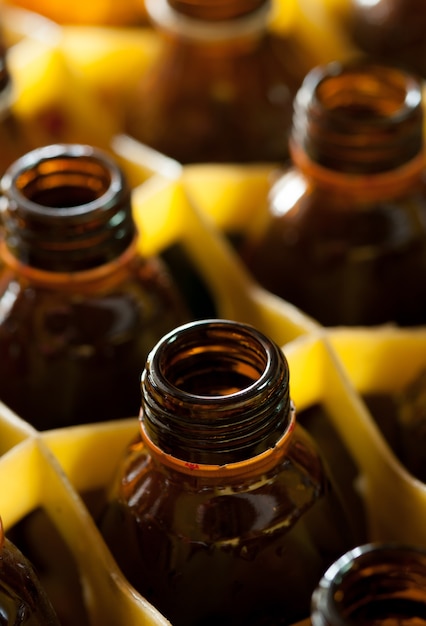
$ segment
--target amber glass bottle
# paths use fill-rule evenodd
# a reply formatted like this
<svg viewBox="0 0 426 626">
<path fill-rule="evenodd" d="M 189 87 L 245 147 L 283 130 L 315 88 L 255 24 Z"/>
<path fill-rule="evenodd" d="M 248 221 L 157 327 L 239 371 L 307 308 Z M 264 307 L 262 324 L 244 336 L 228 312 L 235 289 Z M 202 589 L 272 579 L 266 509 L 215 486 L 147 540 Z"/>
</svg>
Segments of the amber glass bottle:
<svg viewBox="0 0 426 626">
<path fill-rule="evenodd" d="M 369 56 L 399 65 L 426 77 L 426 6 L 423 0 L 375 0 L 375 2 L 365 2 L 365 0 L 349 0 L 349 9 L 344 12 L 344 29 L 356 46 Z"/>
<path fill-rule="evenodd" d="M 175 626 L 203 626 L 218 624 L 225 626 L 289 624 L 309 615 L 310 598 L 317 581 L 330 563 L 353 544 L 340 503 L 314 442 L 295 421 L 295 411 L 290 398 L 288 365 L 282 351 L 265 336 L 250 326 L 226 320 L 215 319 L 193 322 L 177 328 L 162 339 L 151 352 L 142 376 L 141 437 L 130 446 L 121 466 L 107 507 L 100 521 L 100 529 L 123 571 L 133 585 L 168 617 Z"/>
<path fill-rule="evenodd" d="M 1 270 L 0 275 L 0 398 L 21 416 L 40 429 L 137 415 L 140 405 L 139 382 L 141 366 L 151 348 L 165 332 L 188 319 L 186 309 L 162 264 L 155 258 L 143 258 L 138 252 L 136 231 L 131 209 L 129 189 L 119 168 L 106 154 L 89 146 L 73 145 L 50 145 L 26 154 L 9 168 L 2 180 L 1 218 L 3 231 L 0 247 Z"/>
<path fill-rule="evenodd" d="M 426 624 L 426 553 L 422 547 L 375 543 L 360 546 L 344 554 L 326 571 L 313 595 L 311 621 L 314 626 L 406 626 L 412 625 L 421 626 Z"/>
<path fill-rule="evenodd" d="M 392 67 L 364 62 L 349 64 L 334 63 L 310 71 L 296 97 L 291 142 L 292 165 L 271 188 L 269 217 L 263 231 L 259 231 L 248 243 L 242 254 L 254 276 L 268 289 L 293 303 L 325 325 L 370 325 L 387 322 L 409 325 L 426 323 L 426 195 L 423 146 L 422 85 L 411 74 Z"/>
<path fill-rule="evenodd" d="M 35 626 L 59 626 L 59 621 L 33 567 L 16 546 L 5 537 L 3 529 L 0 521 L 0 623 L 5 626 L 16 626 L 20 625 Z"/>
<path fill-rule="evenodd" d="M 292 100 L 308 68 L 304 64 L 296 43 L 292 39 L 272 34 L 268 29 L 270 0 L 212 0 L 204 1 L 150 0 L 146 3 L 149 16 L 165 41 L 159 58 L 141 79 L 137 92 L 130 94 L 124 107 L 125 115 L 124 123 L 128 133 L 138 140 L 183 163 L 219 161 L 224 162 L 282 161 L 288 159 L 288 134 L 291 123 Z"/>
</svg>

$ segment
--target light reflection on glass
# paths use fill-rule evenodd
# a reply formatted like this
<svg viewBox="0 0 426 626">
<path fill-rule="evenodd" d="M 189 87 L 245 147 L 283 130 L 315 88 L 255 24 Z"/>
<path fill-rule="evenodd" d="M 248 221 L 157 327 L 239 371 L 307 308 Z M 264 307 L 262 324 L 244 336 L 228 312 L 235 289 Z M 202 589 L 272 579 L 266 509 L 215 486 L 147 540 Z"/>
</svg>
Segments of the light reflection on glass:
<svg viewBox="0 0 426 626">
<path fill-rule="evenodd" d="M 271 209 L 274 215 L 278 217 L 284 215 L 295 206 L 295 205 L 304 194 L 306 190 L 306 182 L 297 172 L 289 172 L 284 176 L 275 187 L 273 192 L 272 205 Z M 282 187 L 285 187 L 285 192 L 282 191 Z"/>
</svg>

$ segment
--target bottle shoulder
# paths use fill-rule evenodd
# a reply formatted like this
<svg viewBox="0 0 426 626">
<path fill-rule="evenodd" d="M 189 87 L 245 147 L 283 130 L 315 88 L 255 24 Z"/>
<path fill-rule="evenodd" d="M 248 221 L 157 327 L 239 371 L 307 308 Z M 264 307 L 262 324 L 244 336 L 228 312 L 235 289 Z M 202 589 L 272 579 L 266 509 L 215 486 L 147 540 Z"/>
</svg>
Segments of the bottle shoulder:
<svg viewBox="0 0 426 626">
<path fill-rule="evenodd" d="M 227 477 L 225 465 L 222 472 L 213 477 L 184 474 L 172 470 L 153 458 L 141 440 L 135 441 L 128 449 L 119 469 L 112 497 L 131 509 L 137 517 L 150 516 L 155 509 L 162 518 L 162 523 L 173 527 L 178 533 L 178 525 L 189 519 L 198 519 L 201 511 L 211 517 L 210 535 L 219 534 L 219 527 L 213 528 L 213 520 L 227 519 L 235 521 L 236 526 L 231 533 L 240 536 L 251 532 L 255 527 L 259 530 L 279 528 L 294 522 L 302 513 L 325 495 L 329 487 L 327 474 L 316 446 L 301 426 L 297 426 L 285 455 L 277 460 L 276 464 L 264 473 L 247 477 Z M 253 520 L 253 512 L 265 509 L 261 519 Z"/>
<path fill-rule="evenodd" d="M 48 298 L 50 293 L 71 299 L 75 297 L 100 298 L 115 294 L 143 291 L 145 299 L 151 293 L 174 293 L 177 289 L 166 266 L 160 258 L 154 256 L 146 257 L 131 247 L 124 254 L 108 263 L 101 264 L 92 269 L 72 272 L 52 271 L 40 270 L 29 263 L 23 263 L 17 260 L 11 252 L 3 245 L 0 249 L 0 298 L 12 285 L 15 291 L 22 293 L 29 289 L 33 293 L 40 294 L 40 297 Z"/>
</svg>

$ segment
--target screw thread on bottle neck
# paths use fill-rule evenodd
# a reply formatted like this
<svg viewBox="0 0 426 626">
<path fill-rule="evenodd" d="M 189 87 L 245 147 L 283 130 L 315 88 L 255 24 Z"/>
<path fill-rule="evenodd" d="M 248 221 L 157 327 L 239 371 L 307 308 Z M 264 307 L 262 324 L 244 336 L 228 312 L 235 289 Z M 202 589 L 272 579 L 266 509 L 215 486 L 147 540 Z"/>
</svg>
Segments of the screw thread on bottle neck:
<svg viewBox="0 0 426 626">
<path fill-rule="evenodd" d="M 292 139 L 314 162 L 331 169 L 348 173 L 369 174 L 386 172 L 407 163 L 419 154 L 423 145 L 423 129 L 422 90 L 420 82 L 412 75 L 402 70 L 382 65 L 359 62 L 346 65 L 333 63 L 323 68 L 316 68 L 308 74 L 295 99 L 292 134 Z"/>
<path fill-rule="evenodd" d="M 130 191 L 119 168 L 106 154 L 89 146 L 75 145 L 51 145 L 31 151 L 13 163 L 1 180 L 2 202 L 0 208 L 3 222 L 5 244 L 10 252 L 21 262 L 35 268 L 56 272 L 73 272 L 92 269 L 115 259 L 129 247 L 136 234 L 130 203 Z"/>
<path fill-rule="evenodd" d="M 150 354 L 141 380 L 142 396 L 141 418 L 145 433 L 155 445 L 168 454 L 191 463 L 218 465 L 243 461 L 274 447 L 290 425 L 289 369 L 283 353 L 276 345 L 250 326 L 223 320 L 204 320 L 180 327 L 162 339 Z"/>
</svg>

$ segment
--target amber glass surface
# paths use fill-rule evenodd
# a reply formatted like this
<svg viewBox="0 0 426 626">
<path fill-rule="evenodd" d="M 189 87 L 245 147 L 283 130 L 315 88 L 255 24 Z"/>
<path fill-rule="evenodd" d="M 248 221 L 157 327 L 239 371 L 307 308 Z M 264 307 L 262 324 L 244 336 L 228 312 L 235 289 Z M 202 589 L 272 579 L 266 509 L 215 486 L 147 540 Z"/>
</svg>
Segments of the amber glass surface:
<svg viewBox="0 0 426 626">
<path fill-rule="evenodd" d="M 123 105 L 125 126 L 130 135 L 183 163 L 206 162 L 251 162 L 255 161 L 280 162 L 288 159 L 288 137 L 292 113 L 292 100 L 307 70 L 296 44 L 292 39 L 272 34 L 267 28 L 268 2 L 243 3 L 227 1 L 219 4 L 196 2 L 176 2 L 173 9 L 165 0 L 154 1 L 148 5 L 157 29 L 164 37 L 164 44 L 159 58 L 140 80 L 138 88 Z M 167 20 L 158 8 L 164 4 L 172 16 L 166 11 Z"/>
<path fill-rule="evenodd" d="M 314 442 L 302 427 L 295 423 L 295 413 L 290 399 L 288 366 L 280 349 L 251 327 L 224 320 L 205 320 L 176 329 L 162 340 L 151 353 L 142 377 L 141 439 L 135 440 L 126 452 L 106 509 L 100 520 L 100 528 L 118 563 L 132 584 L 177 626 L 289 624 L 308 616 L 311 593 L 325 568 L 353 542 L 343 511 Z"/>
<path fill-rule="evenodd" d="M 163 334 L 188 317 L 185 306 L 159 259 L 141 257 L 136 250 L 136 233 L 130 206 L 130 194 L 120 169 L 106 155 L 88 146 L 65 146 L 61 145 L 35 150 L 13 164 L 2 180 L 3 202 L 1 211 L 4 231 L 1 245 L 0 304 L 0 398 L 21 416 L 38 428 L 42 429 L 137 415 L 140 404 L 139 378 L 147 353 Z"/>
<path fill-rule="evenodd" d="M 4 536 L 3 529 L 0 524 L 0 620 L 3 626 L 17 626 L 23 624 L 30 626 L 59 626 L 59 622 L 48 598 L 31 563 L 24 556 L 13 543 Z"/>
<path fill-rule="evenodd" d="M 325 573 L 313 595 L 311 619 L 313 626 L 385 626 L 421 626 L 426 624 L 426 554 L 422 548 L 392 544 L 382 544 L 378 543 L 360 546 L 342 556 Z"/>
<path fill-rule="evenodd" d="M 349 10 L 345 12 L 344 28 L 358 48 L 370 56 L 400 65 L 423 76 L 426 76 L 426 42 L 424 34 L 426 27 L 426 6 L 423 0 L 377 0 L 373 2 L 366 2 L 362 0 L 349 0 Z"/>
<path fill-rule="evenodd" d="M 266 288 L 290 301 L 325 325 L 368 325 L 390 322 L 408 326 L 426 322 L 426 255 L 425 240 L 426 194 L 422 150 L 423 145 L 421 84 L 409 74 L 388 66 L 361 63 L 350 65 L 332 64 L 309 73 L 296 98 L 291 143 L 293 166 L 287 169 L 271 189 L 269 215 L 264 230 L 257 233 L 241 253 L 253 274 Z"/>
</svg>

